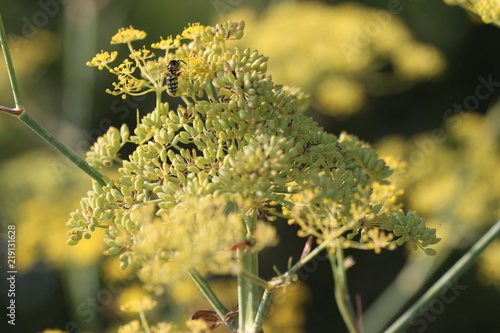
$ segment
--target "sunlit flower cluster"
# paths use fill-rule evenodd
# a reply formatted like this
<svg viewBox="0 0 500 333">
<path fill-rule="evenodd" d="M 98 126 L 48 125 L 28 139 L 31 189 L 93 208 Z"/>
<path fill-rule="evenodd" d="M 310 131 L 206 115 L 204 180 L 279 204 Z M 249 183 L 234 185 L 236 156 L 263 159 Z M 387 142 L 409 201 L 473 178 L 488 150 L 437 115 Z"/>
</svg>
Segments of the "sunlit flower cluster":
<svg viewBox="0 0 500 333">
<path fill-rule="evenodd" d="M 76 244 L 100 227 L 106 230 L 107 255 L 120 255 L 122 268 L 130 265 L 139 269 L 140 278 L 154 286 L 171 282 L 186 270 L 195 269 L 203 273 L 226 274 L 237 270 L 236 251 L 259 251 L 278 242 L 272 223 L 281 217 L 301 226 L 300 236 L 315 235 L 319 241 L 341 242 L 342 246 L 379 251 L 384 248 L 392 249 L 407 242 L 414 247 L 424 248 L 439 241 L 434 231 L 425 227 L 421 219 L 414 213 L 403 214 L 395 203 L 398 192 L 386 180 L 392 172 L 369 145 L 348 134 L 339 137 L 327 133 L 302 112 L 307 104 L 306 96 L 298 90 L 274 84 L 267 72 L 267 58 L 254 51 L 229 46 L 229 40 L 242 38 L 244 23 L 227 22 L 214 27 L 191 26 L 175 39 L 183 43 L 169 43 L 169 53 L 157 58 L 148 58 L 152 53 L 130 49 L 141 74 L 136 80 L 144 82 L 137 91 L 118 90 L 120 94 L 148 93 L 153 88 L 159 97 L 168 89 L 156 71 L 159 65 L 167 66 L 169 60 L 178 59 L 186 62 L 179 76 L 177 94 L 187 104 L 172 111 L 167 103 L 159 102 L 155 110 L 142 118 L 131 136 L 125 124 L 120 130 L 112 128 L 96 142 L 87 156 L 87 161 L 96 168 L 119 164 L 119 178 L 107 180 L 106 187 L 94 182 L 92 191 L 81 202 L 81 208 L 73 212 L 67 226 L 71 227 L 69 244 Z M 135 151 L 126 159 L 119 158 L 119 150 L 127 143 L 135 144 Z M 125 71 L 106 67 L 121 79 Z"/>
<path fill-rule="evenodd" d="M 411 87 L 416 83 L 434 78 L 444 71 L 446 64 L 443 55 L 433 46 L 416 41 L 399 16 L 386 10 L 370 8 L 357 3 L 347 2 L 334 6 L 328 5 L 321 2 L 288 2 L 284 1 L 270 7 L 262 15 L 258 15 L 252 10 L 244 8 L 232 12 L 230 18 L 245 19 L 248 29 L 245 44 L 257 48 L 270 57 L 269 70 L 276 82 L 299 86 L 311 94 L 314 105 L 319 112 L 338 117 L 346 117 L 360 110 L 369 96 L 395 93 Z M 283 38 L 284 33 L 291 38 Z"/>
<path fill-rule="evenodd" d="M 500 24 L 500 2 L 497 0 L 443 0 L 447 3 L 451 5 L 459 5 L 463 7 L 469 11 L 474 13 L 481 17 L 482 21 L 485 23 L 493 23 Z"/>
</svg>

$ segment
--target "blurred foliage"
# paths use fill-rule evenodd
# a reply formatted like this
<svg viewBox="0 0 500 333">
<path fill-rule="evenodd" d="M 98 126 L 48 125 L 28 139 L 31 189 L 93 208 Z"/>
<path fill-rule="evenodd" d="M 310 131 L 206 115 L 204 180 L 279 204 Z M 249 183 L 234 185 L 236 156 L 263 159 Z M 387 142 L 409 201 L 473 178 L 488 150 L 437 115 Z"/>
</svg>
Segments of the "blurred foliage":
<svg viewBox="0 0 500 333">
<path fill-rule="evenodd" d="M 256 48 L 270 57 L 269 70 L 277 82 L 299 87 L 312 95 L 314 105 L 317 110 L 331 116 L 344 117 L 359 111 L 365 104 L 367 96 L 396 93 L 410 88 L 417 83 L 434 78 L 443 72 L 447 63 L 439 50 L 428 44 L 417 42 L 410 31 L 399 17 L 386 10 L 375 9 L 356 3 L 345 3 L 333 6 L 318 2 L 285 2 L 269 7 L 263 14 L 249 8 L 243 8 L 231 13 L 230 17 L 244 19 L 248 27 L 244 41 L 245 45 Z"/>
<path fill-rule="evenodd" d="M 105 245 L 99 241 L 92 241 L 80 248 L 69 248 L 61 243 L 67 236 L 67 229 L 65 223 L 71 207 L 76 204 L 90 182 L 88 177 L 75 167 L 70 165 L 61 157 L 41 149 L 31 151 L 11 159 L 0 166 L 0 179 L 3 189 L 3 194 L 0 200 L 3 215 L 9 222 L 22 221 L 18 226 L 18 269 L 23 272 L 27 271 L 40 261 L 54 268 L 73 267 L 92 265 L 101 258 Z"/>
<path fill-rule="evenodd" d="M 498 239 L 488 247 L 480 258 L 478 262 L 478 277 L 481 282 L 486 285 L 494 285 L 500 291 L 500 242 Z"/>
<path fill-rule="evenodd" d="M 37 76 L 42 75 L 43 71 L 48 69 L 46 66 L 56 60 L 60 54 L 60 51 L 57 42 L 57 38 L 52 31 L 46 30 L 41 30 L 34 38 L 29 41 L 14 39 L 9 39 L 9 46 L 16 70 L 16 74 L 19 81 L 24 89 L 30 89 L 34 86 L 26 86 L 33 82 L 33 76 Z M 0 91 L 6 92 L 10 92 L 10 82 L 7 80 L 0 80 Z M 2 60 L 0 63 L 0 77 L 7 77 L 5 64 Z"/>
<path fill-rule="evenodd" d="M 441 248 L 446 247 L 454 249 L 467 247 L 477 240 L 484 231 L 500 218 L 500 175 L 497 171 L 500 165 L 500 146 L 499 105 L 495 105 L 486 116 L 463 111 L 448 119 L 444 126 L 408 139 L 395 136 L 382 139 L 377 145 L 380 152 L 400 157 L 406 165 L 402 172 L 396 172 L 393 176 L 395 182 L 405 189 L 408 206 L 422 214 L 427 221 L 436 228 L 440 234 L 447 235 L 437 247 Z M 490 251 L 495 251 L 498 258 L 497 247 L 491 246 L 481 261 L 482 281 L 497 285 L 500 281 L 491 279 L 500 276 L 500 266 L 494 265 L 493 256 Z"/>
</svg>

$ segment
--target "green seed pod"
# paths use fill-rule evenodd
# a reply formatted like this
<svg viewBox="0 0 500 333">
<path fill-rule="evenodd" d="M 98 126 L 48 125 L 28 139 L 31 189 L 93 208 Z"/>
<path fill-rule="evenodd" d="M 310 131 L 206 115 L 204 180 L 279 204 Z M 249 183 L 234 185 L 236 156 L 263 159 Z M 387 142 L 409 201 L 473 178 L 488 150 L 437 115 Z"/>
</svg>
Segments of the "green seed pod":
<svg viewBox="0 0 500 333">
<path fill-rule="evenodd" d="M 76 245 L 80 242 L 78 240 L 70 239 L 66 241 L 66 244 L 72 246 Z"/>
<path fill-rule="evenodd" d="M 192 173 L 197 174 L 200 172 L 200 169 L 197 167 L 193 165 L 191 165 L 187 167 L 187 170 Z"/>
<path fill-rule="evenodd" d="M 109 249 L 104 251 L 103 254 L 109 256 L 113 256 L 119 254 L 121 252 L 121 248 L 115 247 L 111 247 L 113 248 L 109 248 Z"/>
</svg>

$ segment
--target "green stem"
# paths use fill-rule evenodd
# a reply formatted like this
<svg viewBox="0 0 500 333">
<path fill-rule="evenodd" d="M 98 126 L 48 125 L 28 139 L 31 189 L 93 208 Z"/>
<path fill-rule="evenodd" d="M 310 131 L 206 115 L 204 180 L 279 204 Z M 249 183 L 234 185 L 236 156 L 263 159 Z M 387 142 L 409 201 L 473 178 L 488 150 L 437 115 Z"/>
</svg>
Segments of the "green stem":
<svg viewBox="0 0 500 333">
<path fill-rule="evenodd" d="M 106 186 L 106 182 L 104 181 L 103 176 L 89 165 L 83 159 L 62 143 L 57 139 L 30 116 L 27 112 L 22 112 L 17 118 L 30 128 L 47 142 L 51 145 L 57 150 L 65 156 L 77 166 L 98 182 L 101 186 Z"/>
<path fill-rule="evenodd" d="M 284 284 L 288 280 L 301 268 L 311 260 L 315 257 L 332 242 L 328 240 L 325 240 L 321 243 L 313 250 L 306 256 L 300 260 L 283 274 L 272 280 L 268 282 L 268 289 L 272 289 Z"/>
<path fill-rule="evenodd" d="M 156 95 L 156 108 L 159 108 L 162 103 L 161 100 L 162 100 L 161 96 L 162 98 L 162 92 L 157 90 L 155 91 Z"/>
<path fill-rule="evenodd" d="M 339 243 L 336 248 L 336 254 L 329 254 L 335 285 L 335 296 L 338 308 L 345 323 L 350 333 L 359 332 L 358 325 L 356 325 L 356 318 L 349 295 L 347 284 L 347 280 L 345 272 L 343 249 Z"/>
<path fill-rule="evenodd" d="M 2 19 L 0 15 L 0 41 L 4 56 L 16 106 L 16 109 L 11 109 L 4 107 L 0 107 L 0 111 L 13 115 L 29 127 L 36 133 L 75 164 L 81 169 L 97 181 L 100 185 L 105 186 L 106 184 L 101 174 L 91 167 L 80 157 L 58 140 L 49 132 L 45 129 L 37 122 L 25 111 L 23 106 L 12 60 Z"/>
<path fill-rule="evenodd" d="M 264 292 L 260 305 L 258 309 L 254 324 L 253 333 L 263 333 L 263 329 L 262 327 L 271 303 L 272 298 L 275 291 L 276 290 L 267 290 L 267 288 Z"/>
<path fill-rule="evenodd" d="M 467 253 L 459 260 L 431 287 L 404 313 L 386 330 L 383 332 L 388 333 L 395 333 L 403 331 L 408 326 L 412 319 L 417 317 L 421 314 L 421 310 L 431 301 L 441 294 L 442 290 L 464 273 L 474 262 L 486 247 L 496 238 L 500 236 L 500 221 L 497 221 L 497 223 L 471 247 Z"/>
<path fill-rule="evenodd" d="M 139 314 L 142 326 L 144 329 L 145 333 L 151 333 L 151 331 L 149 325 L 145 316 L 145 313 L 142 311 L 140 311 Z"/>
<path fill-rule="evenodd" d="M 370 306 L 363 314 L 363 333 L 375 333 L 380 332 L 386 327 L 391 324 L 398 313 L 404 308 L 407 303 L 417 295 L 422 287 L 449 256 L 451 254 L 452 246 L 448 244 L 440 248 L 436 256 L 430 257 L 421 253 L 412 254 L 409 258 L 405 265 L 394 280 Z M 391 305 L 389 308 L 387 304 Z"/>
<path fill-rule="evenodd" d="M 259 295 L 260 291 L 258 285 L 252 281 L 248 279 L 242 274 L 238 274 L 237 279 L 238 286 L 239 324 L 239 333 L 250 333 L 253 329 L 253 324 L 257 314 L 259 306 Z M 239 248 L 236 253 L 240 261 L 243 271 L 255 276 L 259 276 L 258 265 L 258 258 L 257 254 L 244 248 Z M 257 220 L 257 215 L 255 211 L 245 218 L 245 223 L 247 234 L 245 239 L 253 239 L 253 234 Z"/>
<path fill-rule="evenodd" d="M 273 289 L 273 287 L 269 282 L 242 269 L 238 273 L 238 275 L 256 284 L 264 289 Z"/>
<path fill-rule="evenodd" d="M 201 291 L 205 297 L 209 302 L 222 320 L 228 312 L 228 311 L 222 302 L 221 302 L 208 283 L 199 272 L 195 269 L 189 269 L 188 273 L 197 286 Z M 224 325 L 229 328 L 231 332 L 236 331 L 236 327 L 230 322 L 224 322 Z"/>
<path fill-rule="evenodd" d="M 21 98 L 19 87 L 17 81 L 8 43 L 7 37 L 5 31 L 3 21 L 0 14 L 0 43 L 2 48 L 7 69 L 16 107 L 16 109 L 20 110 L 24 108 Z"/>
</svg>

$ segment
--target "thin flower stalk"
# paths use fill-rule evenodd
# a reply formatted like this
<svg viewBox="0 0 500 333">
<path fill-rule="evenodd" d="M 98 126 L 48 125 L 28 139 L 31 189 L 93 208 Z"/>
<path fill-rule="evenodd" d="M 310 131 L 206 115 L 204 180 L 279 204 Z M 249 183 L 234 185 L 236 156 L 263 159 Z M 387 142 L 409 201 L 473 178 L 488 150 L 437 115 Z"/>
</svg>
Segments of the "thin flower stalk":
<svg viewBox="0 0 500 333">
<path fill-rule="evenodd" d="M 73 163 L 103 186 L 106 184 L 102 175 L 97 171 L 91 167 L 88 163 L 69 148 L 57 139 L 26 112 L 24 108 L 14 68 L 2 19 L 0 14 L 0 40 L 9 77 L 12 91 L 16 107 L 15 109 L 0 106 L 0 111 L 12 115 L 18 119 L 31 129 L 53 147 L 69 159 Z"/>
<path fill-rule="evenodd" d="M 199 272 L 195 269 L 189 269 L 187 271 L 189 275 L 203 294 L 210 303 L 220 318 L 225 318 L 229 311 L 227 309 L 214 292 L 208 283 Z M 233 323 L 224 320 L 224 325 L 229 328 L 232 332 L 237 330 Z"/>
<path fill-rule="evenodd" d="M 459 278 L 476 261 L 479 256 L 488 246 L 493 241 L 500 236 L 500 219 L 496 224 L 491 227 L 489 231 L 482 236 L 448 271 L 444 274 L 409 308 L 390 326 L 383 332 L 388 333 L 395 333 L 402 332 L 410 323 L 414 318 L 418 317 L 422 308 L 424 307 L 441 294 L 442 290 L 451 282 Z"/>
<path fill-rule="evenodd" d="M 329 259 L 331 264 L 334 280 L 334 287 L 336 302 L 342 317 L 350 333 L 358 333 L 360 332 L 352 303 L 350 297 L 347 283 L 345 259 L 342 247 L 338 245 L 335 249 L 335 253 L 329 253 Z"/>
<path fill-rule="evenodd" d="M 263 333 L 263 327 L 262 329 L 263 324 L 268 312 L 269 308 L 272 303 L 272 298 L 274 294 L 275 290 L 269 290 L 265 289 L 263 294 L 260 305 L 259 306 L 255 320 L 253 329 L 252 333 Z"/>
</svg>

